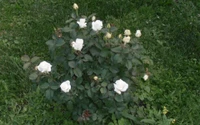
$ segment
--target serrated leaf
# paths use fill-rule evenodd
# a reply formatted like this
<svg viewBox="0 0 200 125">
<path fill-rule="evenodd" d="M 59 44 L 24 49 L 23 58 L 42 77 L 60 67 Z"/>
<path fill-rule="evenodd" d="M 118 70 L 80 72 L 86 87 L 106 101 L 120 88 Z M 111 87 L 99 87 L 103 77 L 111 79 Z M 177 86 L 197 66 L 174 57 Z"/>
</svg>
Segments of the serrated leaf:
<svg viewBox="0 0 200 125">
<path fill-rule="evenodd" d="M 116 95 L 115 98 L 116 101 L 119 102 L 123 102 L 123 97 L 120 95 Z"/>
<path fill-rule="evenodd" d="M 93 121 L 97 120 L 97 114 L 93 113 L 92 118 Z"/>
<path fill-rule="evenodd" d="M 33 63 L 40 59 L 40 58 L 36 56 L 32 58 L 31 61 Z"/>
<path fill-rule="evenodd" d="M 30 57 L 27 55 L 23 55 L 21 58 L 22 61 L 26 62 L 30 61 Z"/>
<path fill-rule="evenodd" d="M 120 63 L 122 62 L 122 58 L 120 54 L 116 54 L 113 58 L 115 62 Z"/>
<path fill-rule="evenodd" d="M 32 63 L 28 62 L 23 65 L 23 69 L 26 70 L 31 64 Z"/>
<path fill-rule="evenodd" d="M 104 94 L 107 92 L 107 89 L 105 88 L 101 88 L 100 91 L 103 95 Z"/>
<path fill-rule="evenodd" d="M 42 83 L 44 84 L 40 85 L 40 88 L 43 89 L 47 89 L 49 87 L 49 83 Z"/>
<path fill-rule="evenodd" d="M 122 47 L 120 46 L 117 47 L 113 48 L 110 50 L 116 53 L 118 53 L 122 52 Z"/>
<path fill-rule="evenodd" d="M 55 45 L 55 41 L 53 40 L 48 40 L 46 43 L 46 45 L 50 46 L 54 46 Z"/>
<path fill-rule="evenodd" d="M 132 62 L 128 60 L 126 63 L 126 66 L 129 71 L 132 67 Z"/>
<path fill-rule="evenodd" d="M 112 27 L 111 26 L 110 31 L 113 32 L 117 31 L 117 28 L 116 27 Z"/>
<path fill-rule="evenodd" d="M 60 30 L 64 31 L 62 32 L 70 32 L 74 30 L 70 28 L 71 27 L 66 26 Z"/>
<path fill-rule="evenodd" d="M 73 102 L 72 101 L 68 101 L 67 104 L 67 109 L 70 111 L 74 110 L 73 109 Z"/>
<path fill-rule="evenodd" d="M 30 74 L 29 77 L 30 80 L 34 80 L 37 79 L 38 75 L 37 72 L 34 72 Z"/>
<path fill-rule="evenodd" d="M 70 19 L 65 22 L 65 23 L 69 23 L 75 19 Z"/>
<path fill-rule="evenodd" d="M 57 85 L 52 85 L 49 87 L 53 90 L 56 90 L 60 87 Z"/>
<path fill-rule="evenodd" d="M 109 84 L 107 82 L 103 82 L 102 81 L 101 86 L 105 87 Z"/>
<path fill-rule="evenodd" d="M 82 75 L 82 71 L 77 67 L 73 70 L 74 74 L 78 77 L 81 77 Z"/>
<path fill-rule="evenodd" d="M 60 47 L 61 46 L 65 44 L 65 41 L 62 39 L 60 38 L 56 40 L 56 46 Z"/>
<path fill-rule="evenodd" d="M 153 124 L 154 125 L 155 124 L 155 120 L 153 119 L 142 119 L 141 122 L 149 124 Z"/>
<path fill-rule="evenodd" d="M 47 89 L 45 93 L 46 98 L 48 99 L 52 99 L 54 94 L 54 91 L 50 89 Z"/>
<path fill-rule="evenodd" d="M 73 61 L 69 61 L 68 64 L 71 68 L 75 68 L 76 67 L 76 63 Z"/>
<path fill-rule="evenodd" d="M 90 55 L 86 54 L 85 56 L 84 54 L 84 59 L 87 61 L 93 61 L 92 57 Z"/>
</svg>

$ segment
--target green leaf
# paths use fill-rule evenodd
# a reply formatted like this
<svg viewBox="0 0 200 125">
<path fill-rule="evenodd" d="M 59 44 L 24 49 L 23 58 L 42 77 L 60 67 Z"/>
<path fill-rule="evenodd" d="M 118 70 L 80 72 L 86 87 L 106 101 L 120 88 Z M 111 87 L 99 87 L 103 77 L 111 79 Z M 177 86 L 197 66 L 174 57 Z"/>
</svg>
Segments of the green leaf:
<svg viewBox="0 0 200 125">
<path fill-rule="evenodd" d="M 155 125 L 156 121 L 153 119 L 142 119 L 141 122 L 149 124 L 151 124 Z"/>
<path fill-rule="evenodd" d="M 32 63 L 28 62 L 23 65 L 23 69 L 26 70 L 31 64 Z"/>
<path fill-rule="evenodd" d="M 31 61 L 33 63 L 39 60 L 40 58 L 36 56 L 32 58 Z"/>
<path fill-rule="evenodd" d="M 49 87 L 49 83 L 45 83 L 39 86 L 41 87 L 39 88 L 43 89 L 47 89 Z"/>
<path fill-rule="evenodd" d="M 60 39 L 56 40 L 56 46 L 59 47 L 65 44 L 65 41 L 63 39 L 59 38 Z"/>
<path fill-rule="evenodd" d="M 85 56 L 84 54 L 84 59 L 87 61 L 93 61 L 92 57 L 90 55 L 86 54 Z"/>
<path fill-rule="evenodd" d="M 87 93 L 88 97 L 92 98 L 92 93 L 90 89 L 86 91 L 88 92 Z"/>
<path fill-rule="evenodd" d="M 52 99 L 54 94 L 54 91 L 50 89 L 47 89 L 45 93 L 46 98 L 48 99 Z"/>
<path fill-rule="evenodd" d="M 117 28 L 116 27 L 112 27 L 111 26 L 110 31 L 113 32 L 117 31 Z"/>
<path fill-rule="evenodd" d="M 128 61 L 127 59 L 126 66 L 129 71 L 132 67 L 132 62 L 129 60 Z"/>
<path fill-rule="evenodd" d="M 123 98 L 122 95 L 116 95 L 115 98 L 116 101 L 119 102 L 123 102 Z"/>
<path fill-rule="evenodd" d="M 85 88 L 84 89 L 83 85 L 79 85 L 76 87 L 80 90 L 84 90 Z"/>
<path fill-rule="evenodd" d="M 56 90 L 60 87 L 57 85 L 52 85 L 49 87 L 53 90 Z"/>
<path fill-rule="evenodd" d="M 76 67 L 76 63 L 73 61 L 69 61 L 68 64 L 71 68 L 75 68 Z"/>
<path fill-rule="evenodd" d="M 123 59 L 122 58 L 120 54 L 116 54 L 113 59 L 114 59 L 115 62 L 120 63 L 121 63 Z"/>
<path fill-rule="evenodd" d="M 118 67 L 115 67 L 113 66 L 109 68 L 110 71 L 115 74 L 119 72 L 119 71 Z"/>
<path fill-rule="evenodd" d="M 98 55 L 99 55 L 99 51 L 95 48 L 94 47 L 90 49 L 90 52 L 93 56 Z"/>
<path fill-rule="evenodd" d="M 68 101 L 67 104 L 67 108 L 69 111 L 73 111 L 73 102 L 72 101 Z"/>
<path fill-rule="evenodd" d="M 30 57 L 27 55 L 23 55 L 21 58 L 22 61 L 26 62 L 30 61 Z"/>
<path fill-rule="evenodd" d="M 70 19 L 65 22 L 66 24 L 71 22 L 75 19 Z"/>
<path fill-rule="evenodd" d="M 37 72 L 34 72 L 30 74 L 29 77 L 30 80 L 36 80 L 38 76 Z"/>
<path fill-rule="evenodd" d="M 124 117 L 134 121 L 135 122 L 139 123 L 138 122 L 138 121 L 135 117 L 134 115 L 129 114 L 126 112 L 123 112 L 121 113 L 123 117 L 124 115 Z"/>
<path fill-rule="evenodd" d="M 144 88 L 146 92 L 147 90 L 148 94 L 150 91 L 150 87 L 149 86 L 145 86 Z"/>
<path fill-rule="evenodd" d="M 109 53 L 109 51 L 103 50 L 102 52 L 101 50 L 100 56 L 103 57 L 108 57 Z"/>
<path fill-rule="evenodd" d="M 51 47 L 55 45 L 55 41 L 53 40 L 48 40 L 46 43 L 46 45 L 51 46 Z"/>
<path fill-rule="evenodd" d="M 81 77 L 82 75 L 82 71 L 77 67 L 73 70 L 74 74 L 78 77 Z"/>
<path fill-rule="evenodd" d="M 122 47 L 120 46 L 117 47 L 113 48 L 110 50 L 116 53 L 118 53 L 122 52 Z"/>
<path fill-rule="evenodd" d="M 101 86 L 105 87 L 109 84 L 107 82 L 103 82 L 102 81 Z"/>
<path fill-rule="evenodd" d="M 67 56 L 68 60 L 71 60 L 75 59 L 76 56 L 73 54 L 68 54 Z"/>
<path fill-rule="evenodd" d="M 70 28 L 71 27 L 66 26 L 60 30 L 64 31 L 62 32 L 70 32 L 74 30 Z"/>
<path fill-rule="evenodd" d="M 92 115 L 92 119 L 93 121 L 97 120 L 97 114 L 93 113 Z"/>
<path fill-rule="evenodd" d="M 101 88 L 100 91 L 103 95 L 104 94 L 107 92 L 107 89 L 105 88 Z"/>
<path fill-rule="evenodd" d="M 71 13 L 71 17 L 75 19 L 76 17 L 76 13 L 72 12 L 74 13 Z"/>
</svg>

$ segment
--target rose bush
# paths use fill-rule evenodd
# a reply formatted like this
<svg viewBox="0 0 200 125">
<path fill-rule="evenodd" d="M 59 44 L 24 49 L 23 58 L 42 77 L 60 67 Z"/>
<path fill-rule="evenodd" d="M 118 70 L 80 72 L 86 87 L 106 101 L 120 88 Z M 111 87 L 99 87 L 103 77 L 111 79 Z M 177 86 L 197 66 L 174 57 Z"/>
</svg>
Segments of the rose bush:
<svg viewBox="0 0 200 125">
<path fill-rule="evenodd" d="M 67 115 L 78 122 L 85 122 L 93 124 L 108 124 L 115 120 L 125 119 L 129 120 L 130 124 L 136 122 L 136 120 L 133 115 L 134 113 L 133 99 L 132 94 L 135 90 L 136 78 L 142 78 L 148 64 L 144 64 L 143 62 L 148 62 L 142 44 L 137 37 L 141 37 L 141 32 L 137 31 L 136 33 L 136 37 L 131 36 L 131 31 L 128 29 L 122 32 L 125 34 L 118 34 L 117 28 L 108 24 L 103 24 L 103 21 L 97 20 L 94 14 L 87 17 L 78 15 L 78 5 L 74 3 L 73 7 L 75 11 L 71 14 L 71 18 L 66 21 L 66 25 L 62 28 L 55 28 L 55 33 L 52 38 L 46 42 L 49 48 L 51 59 L 50 63 L 42 62 L 37 66 L 37 70 L 31 73 L 29 77 L 32 80 L 37 83 L 48 99 L 52 100 L 65 105 L 67 110 L 68 110 Z M 37 65 L 38 61 L 31 62 L 24 59 L 26 62 L 24 67 L 27 69 L 30 64 Z"/>
</svg>

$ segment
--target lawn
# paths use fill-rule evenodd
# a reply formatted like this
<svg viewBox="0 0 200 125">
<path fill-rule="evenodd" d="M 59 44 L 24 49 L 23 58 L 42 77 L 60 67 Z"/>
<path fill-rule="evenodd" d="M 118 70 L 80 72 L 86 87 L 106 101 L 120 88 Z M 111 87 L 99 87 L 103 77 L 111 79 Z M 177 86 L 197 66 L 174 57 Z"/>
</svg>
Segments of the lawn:
<svg viewBox="0 0 200 125">
<path fill-rule="evenodd" d="M 48 47 L 46 46 L 45 42 L 50 39 L 54 31 L 54 27 L 63 27 L 71 12 L 74 1 L 79 4 L 80 8 L 79 12 L 86 15 L 96 13 L 97 17 L 118 27 L 119 33 L 128 28 L 133 32 L 140 28 L 142 32 L 141 41 L 145 49 L 147 54 L 153 61 L 153 65 L 150 66 L 149 71 L 151 74 L 150 79 L 145 82 L 140 80 L 137 86 L 137 90 L 134 94 L 139 103 L 140 107 L 136 107 L 136 117 L 140 119 L 151 119 L 145 124 L 153 124 L 164 125 L 165 120 L 159 115 L 159 111 L 162 111 L 165 105 L 169 111 L 165 116 L 176 120 L 175 125 L 198 125 L 200 122 L 200 67 L 199 57 L 200 51 L 200 2 L 193 0 L 188 1 L 184 0 L 152 0 L 145 2 L 138 0 L 112 0 L 108 1 L 104 0 L 75 0 L 58 0 L 54 1 L 44 0 L 0 0 L 0 78 L 0 124 L 5 125 L 33 125 L 60 124 L 72 125 L 76 124 L 69 117 L 65 115 L 66 109 L 55 102 L 47 100 L 42 92 L 28 78 L 28 73 L 23 70 L 23 64 L 21 60 L 21 56 L 26 54 L 32 57 L 37 56 L 43 59 L 49 59 Z M 152 123 L 152 119 L 157 122 Z"/>
</svg>

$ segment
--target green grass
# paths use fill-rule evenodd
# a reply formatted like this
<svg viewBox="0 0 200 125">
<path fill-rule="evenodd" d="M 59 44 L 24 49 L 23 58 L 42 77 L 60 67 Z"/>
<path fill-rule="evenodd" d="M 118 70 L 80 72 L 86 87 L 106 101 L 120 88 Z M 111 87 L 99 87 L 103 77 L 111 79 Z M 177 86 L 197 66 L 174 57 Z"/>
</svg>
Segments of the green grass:
<svg viewBox="0 0 200 125">
<path fill-rule="evenodd" d="M 71 7 L 74 2 L 78 3 L 80 7 L 80 13 L 87 15 L 96 12 L 98 18 L 103 20 L 107 19 L 111 23 L 119 27 L 119 32 L 123 32 L 123 30 L 129 28 L 134 32 L 137 29 L 142 29 L 142 35 L 141 40 L 147 50 L 148 55 L 153 59 L 154 65 L 149 69 L 152 74 L 151 78 L 148 82 L 142 83 L 150 86 L 151 90 L 148 96 L 154 99 L 152 100 L 146 97 L 144 100 L 145 103 L 150 104 L 160 111 L 164 105 L 168 108 L 169 112 L 167 116 L 176 119 L 176 125 L 196 125 L 200 123 L 200 84 L 199 80 L 200 76 L 200 64 L 199 60 L 200 46 L 200 25 L 198 13 L 199 12 L 200 2 L 179 0 L 178 3 L 168 0 L 159 1 L 153 0 L 146 2 L 138 0 L 134 1 L 128 0 L 125 2 L 122 0 L 113 0 L 109 1 L 99 0 L 87 0 L 83 1 L 79 0 L 57 0 L 56 2 L 45 0 L 16 0 L 16 2 L 12 0 L 0 0 L 0 72 L 0 106 L 0 124 L 5 125 L 16 125 L 27 124 L 31 125 L 40 124 L 65 124 L 69 125 L 74 123 L 70 121 L 69 117 L 65 115 L 66 110 L 61 106 L 45 99 L 43 95 L 34 84 L 28 80 L 28 76 L 22 68 L 22 63 L 20 57 L 25 54 L 32 56 L 37 55 L 44 59 L 48 59 L 48 49 L 44 42 L 51 38 L 54 27 L 63 27 L 71 11 Z"/>
</svg>

